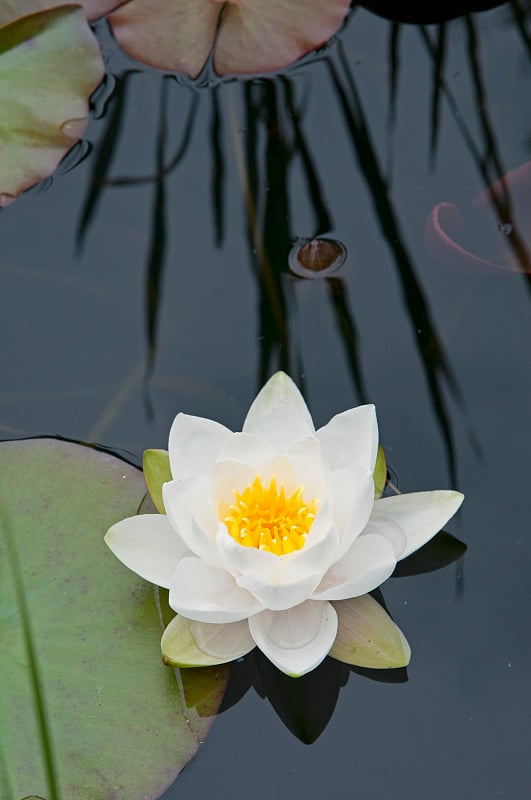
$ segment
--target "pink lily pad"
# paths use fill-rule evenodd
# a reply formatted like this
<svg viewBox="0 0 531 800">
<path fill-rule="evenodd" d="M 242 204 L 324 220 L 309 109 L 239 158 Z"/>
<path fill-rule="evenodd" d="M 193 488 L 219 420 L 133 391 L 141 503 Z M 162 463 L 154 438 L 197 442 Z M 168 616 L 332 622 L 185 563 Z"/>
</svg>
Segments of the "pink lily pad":
<svg viewBox="0 0 531 800">
<path fill-rule="evenodd" d="M 195 78 L 202 69 L 206 62 L 214 41 L 222 4 L 214 0 L 133 0 L 109 16 L 109 22 L 116 38 L 124 50 L 133 58 L 145 64 L 167 70 L 184 72 Z"/>
<path fill-rule="evenodd" d="M 241 0 L 228 4 L 222 20 L 214 54 L 214 67 L 219 74 L 236 73 L 266 72 L 281 68 L 295 61 L 303 55 L 325 44 L 340 27 L 350 8 L 350 3 L 343 0 L 271 0 L 267 2 L 260 0 Z"/>
<path fill-rule="evenodd" d="M 531 274 L 531 162 L 526 162 L 489 186 L 487 190 L 478 195 L 463 212 L 457 205 L 449 202 L 442 202 L 435 206 L 427 220 L 425 228 L 425 238 L 427 245 L 436 258 L 445 264 L 517 273 Z M 473 234 L 474 244 L 469 244 L 470 234 Z M 482 242 L 481 249 L 476 244 Z"/>
<path fill-rule="evenodd" d="M 339 29 L 350 8 L 349 0 L 228 0 L 132 0 L 110 15 L 109 21 L 115 37 L 130 56 L 146 64 L 165 70 L 185 72 L 192 77 L 197 77 L 206 63 L 212 50 L 214 67 L 218 74 L 247 74 L 272 71 L 286 66 L 311 51 L 323 45 Z"/>
</svg>

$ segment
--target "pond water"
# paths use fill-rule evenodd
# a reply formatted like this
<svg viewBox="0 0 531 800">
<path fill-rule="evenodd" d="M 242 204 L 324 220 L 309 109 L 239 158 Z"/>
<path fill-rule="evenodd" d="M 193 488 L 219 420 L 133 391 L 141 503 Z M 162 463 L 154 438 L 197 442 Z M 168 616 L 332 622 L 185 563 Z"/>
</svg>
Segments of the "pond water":
<svg viewBox="0 0 531 800">
<path fill-rule="evenodd" d="M 473 200 L 493 181 L 531 160 L 531 48 L 526 8 L 515 2 L 436 26 L 401 25 L 357 8 L 338 40 L 325 54 L 274 77 L 197 87 L 128 62 L 116 49 L 102 22 L 97 27 L 111 76 L 98 95 L 86 138 L 93 148 L 84 160 L 0 213 L 4 382 L 0 398 L 0 433 L 3 438 L 46 434 L 99 443 L 139 463 L 145 447 L 166 447 L 168 427 L 178 410 L 209 417 L 237 430 L 256 391 L 273 371 L 284 368 L 301 386 L 318 426 L 343 409 L 367 401 L 376 403 L 382 441 L 394 481 L 404 491 L 456 487 L 466 494 L 464 507 L 448 528 L 469 546 L 464 558 L 440 571 L 389 580 L 382 589 L 386 605 L 412 645 L 412 664 L 392 682 L 327 666 L 305 687 L 302 705 L 321 733 L 309 747 L 292 734 L 264 694 L 268 674 L 250 659 L 235 668 L 226 704 L 204 744 L 164 798 L 359 798 L 368 799 L 524 798 L 530 787 L 529 735 L 531 687 L 529 491 L 531 284 L 521 253 L 531 251 L 529 191 L 508 189 L 510 204 L 486 201 L 481 211 Z M 325 269 L 311 269 L 308 241 L 321 237 L 330 244 L 311 247 L 323 254 Z M 462 228 L 446 226 L 444 202 L 460 209 Z M 330 709 L 340 693 L 328 725 L 319 704 Z M 289 259 L 303 252 L 296 269 L 289 271 Z"/>
</svg>

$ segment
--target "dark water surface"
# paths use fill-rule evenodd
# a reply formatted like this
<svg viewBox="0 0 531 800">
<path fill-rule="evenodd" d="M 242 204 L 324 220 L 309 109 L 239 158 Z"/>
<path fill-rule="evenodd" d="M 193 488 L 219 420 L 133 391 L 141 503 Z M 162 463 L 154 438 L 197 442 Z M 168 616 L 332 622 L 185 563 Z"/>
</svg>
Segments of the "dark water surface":
<svg viewBox="0 0 531 800">
<path fill-rule="evenodd" d="M 253 688 L 219 717 L 196 758 L 181 775 L 166 798 L 355 798 L 361 800 L 521 799 L 529 796 L 531 704 L 531 545 L 529 509 L 531 278 L 525 274 L 474 265 L 425 241 L 424 227 L 433 208 L 445 201 L 461 208 L 465 248 L 486 258 L 516 264 L 507 223 L 517 227 L 528 253 L 531 248 L 531 189 L 515 197 L 509 214 L 473 211 L 473 200 L 490 182 L 531 159 L 531 49 L 524 18 L 519 28 L 513 5 L 507 5 L 436 27 L 397 26 L 361 8 L 326 56 L 274 78 L 195 89 L 149 70 L 136 71 L 116 53 L 102 24 L 99 29 L 116 81 L 112 102 L 100 95 L 103 117 L 93 120 L 86 136 L 95 146 L 89 157 L 46 189 L 34 190 L 0 214 L 3 353 L 0 429 L 3 438 L 48 433 L 98 443 L 140 459 L 144 447 L 165 447 L 170 424 L 177 411 L 209 416 L 237 430 L 260 384 L 279 367 L 289 372 L 302 388 L 318 426 L 339 411 L 367 400 L 377 405 L 382 442 L 399 488 L 408 491 L 455 486 L 466 494 L 465 504 L 450 529 L 469 546 L 465 558 L 441 571 L 390 580 L 382 589 L 387 606 L 414 651 L 406 682 L 386 683 L 351 672 L 328 726 L 310 747 L 301 743 Z M 288 274 L 288 255 L 295 241 L 319 235 L 342 243 L 348 258 L 340 269 L 303 278 Z M 316 702 L 337 690 L 339 677 L 326 671 L 307 691 Z"/>
</svg>

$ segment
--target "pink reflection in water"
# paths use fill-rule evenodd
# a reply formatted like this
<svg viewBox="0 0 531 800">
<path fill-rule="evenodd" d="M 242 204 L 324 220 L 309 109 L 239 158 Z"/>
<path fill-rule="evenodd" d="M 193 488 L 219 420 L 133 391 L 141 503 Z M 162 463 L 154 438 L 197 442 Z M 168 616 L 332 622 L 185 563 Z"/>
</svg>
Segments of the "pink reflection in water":
<svg viewBox="0 0 531 800">
<path fill-rule="evenodd" d="M 495 182 L 473 200 L 470 206 L 463 211 L 454 203 L 442 202 L 435 206 L 426 222 L 425 229 L 426 244 L 434 256 L 446 265 L 486 268 L 508 272 L 531 274 L 531 162 L 527 162 L 506 174 L 503 178 Z"/>
</svg>

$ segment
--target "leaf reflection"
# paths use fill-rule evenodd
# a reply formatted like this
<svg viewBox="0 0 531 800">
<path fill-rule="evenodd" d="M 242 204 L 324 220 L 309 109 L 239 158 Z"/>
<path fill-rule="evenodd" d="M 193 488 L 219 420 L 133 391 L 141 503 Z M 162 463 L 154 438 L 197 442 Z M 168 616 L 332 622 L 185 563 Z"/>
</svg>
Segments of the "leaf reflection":
<svg viewBox="0 0 531 800">
<path fill-rule="evenodd" d="M 164 177 L 164 169 L 166 150 L 166 145 L 168 102 L 168 79 L 166 76 L 161 83 L 158 132 L 156 150 L 156 172 L 154 202 L 153 206 L 150 248 L 147 261 L 147 267 L 145 279 L 146 314 L 146 331 L 148 350 L 146 377 L 151 373 L 156 353 L 156 330 L 161 286 L 165 259 L 166 247 L 166 189 Z M 145 401 L 149 403 L 147 392 L 145 392 Z"/>
<path fill-rule="evenodd" d="M 517 0 L 511 0 L 511 8 L 516 27 L 528 52 L 528 55 L 531 59 L 531 37 L 527 29 L 527 14 L 525 4 Z"/>
<path fill-rule="evenodd" d="M 326 281 L 332 306 L 334 311 L 337 328 L 340 334 L 346 353 L 352 379 L 357 391 L 361 403 L 369 403 L 369 395 L 364 376 L 358 348 L 358 334 L 354 318 L 350 311 L 347 296 L 347 289 L 343 281 L 336 277 L 328 277 Z"/>
<path fill-rule="evenodd" d="M 161 90 L 161 108 L 156 149 L 156 167 L 152 175 L 110 176 L 110 168 L 118 145 L 130 77 L 138 72 L 131 69 L 118 77 L 102 141 L 96 152 L 93 172 L 78 229 L 78 247 L 82 245 L 95 214 L 104 186 L 154 184 L 151 232 L 145 282 L 145 313 L 148 377 L 156 356 L 158 319 L 166 250 L 173 232 L 166 219 L 166 180 L 185 157 L 193 134 L 201 93 L 208 92 L 210 107 L 211 204 L 215 245 L 221 247 L 225 242 L 228 167 L 232 153 L 238 168 L 246 216 L 246 234 L 250 263 L 258 290 L 258 327 L 259 359 L 256 380 L 260 386 L 275 368 L 291 373 L 304 389 L 305 364 L 297 315 L 298 283 L 288 272 L 288 255 L 295 240 L 291 210 L 298 198 L 293 180 L 295 168 L 304 185 L 313 230 L 304 232 L 312 237 L 325 235 L 334 229 L 334 217 L 326 199 L 327 186 L 319 170 L 319 160 L 312 154 L 307 115 L 309 92 L 303 64 L 290 74 L 198 86 L 175 84 L 190 100 L 180 139 L 173 155 L 168 156 L 169 135 L 165 132 L 170 121 L 165 88 Z M 463 409 L 462 398 L 435 325 L 390 191 L 391 155 L 384 168 L 350 65 L 340 40 L 314 60 L 325 63 L 355 161 L 369 191 L 375 215 L 396 267 L 418 355 L 421 361 L 438 427 L 444 443 L 451 481 L 457 481 L 454 436 L 447 396 L 448 391 Z M 479 35 L 474 16 L 469 15 L 453 25 L 465 25 L 468 65 L 476 103 L 479 138 L 471 133 L 445 77 L 451 29 L 442 21 L 436 29 L 417 26 L 432 68 L 430 158 L 436 160 L 443 101 L 447 103 L 486 186 L 501 225 L 512 221 L 512 202 L 489 108 L 482 72 Z M 370 398 L 359 347 L 360 335 L 345 280 L 340 276 L 324 277 L 325 296 L 345 355 L 353 391 L 363 403 Z M 401 58 L 405 40 L 401 23 L 390 9 L 385 14 L 394 20 L 389 25 L 388 62 L 390 95 L 387 128 L 389 153 L 397 112 Z M 513 225 L 507 239 L 522 267 L 530 264 L 523 235 Z M 529 51 L 526 11 L 518 0 L 510 3 L 516 29 Z M 232 148 L 226 140 L 227 122 L 232 134 Z M 175 76 L 161 76 L 163 87 Z"/>
<path fill-rule="evenodd" d="M 274 369 L 281 369 L 288 373 L 292 373 L 287 302 L 282 277 L 291 245 L 290 218 L 288 196 L 288 177 L 292 152 L 286 131 L 285 102 L 284 88 L 281 82 L 268 80 L 248 84 L 247 134 L 246 141 L 247 162 L 253 176 L 249 182 L 252 201 L 257 212 L 255 222 L 260 228 L 262 249 L 251 255 L 255 271 L 262 289 L 259 302 L 259 334 L 261 338 L 260 364 L 257 385 L 261 387 Z M 264 158 L 260 159 L 258 150 L 261 133 L 265 137 Z M 255 241 L 256 231 L 251 238 Z"/>
<path fill-rule="evenodd" d="M 446 46 L 447 40 L 445 23 L 438 25 L 437 38 L 437 43 L 433 53 L 433 71 L 432 88 L 431 121 L 430 156 L 434 164 L 436 155 L 438 139 L 438 135 L 440 128 L 441 98 L 441 77 L 444 71 L 446 55 Z"/>
<path fill-rule="evenodd" d="M 513 252 L 528 287 L 531 292 L 531 255 L 526 244 L 525 234 L 516 226 L 512 199 L 498 145 L 495 130 L 488 111 L 488 100 L 483 81 L 479 49 L 479 41 L 473 18 L 468 14 L 464 19 L 467 36 L 467 53 L 470 72 L 475 94 L 479 128 L 482 139 L 481 145 L 476 144 L 474 137 L 465 122 L 463 114 L 441 71 L 434 68 L 434 92 L 439 96 L 444 94 L 457 126 L 484 183 L 493 210 L 498 219 L 499 225 L 509 230 L 507 241 Z M 420 27 L 420 32 L 430 57 L 437 63 L 440 58 L 437 45 L 433 40 L 426 28 Z"/>
<path fill-rule="evenodd" d="M 77 235 L 77 243 L 78 253 L 82 248 L 85 237 L 92 222 L 96 211 L 102 189 L 112 162 L 117 144 L 121 133 L 128 89 L 131 76 L 140 72 L 137 70 L 131 70 L 116 78 L 116 83 L 110 105 L 106 127 L 100 143 L 95 152 L 95 158 L 91 173 L 91 177 L 89 187 L 79 221 Z"/>
<path fill-rule="evenodd" d="M 223 156 L 223 116 L 220 109 L 219 96 L 219 86 L 213 88 L 211 93 L 212 109 L 210 132 L 212 159 L 212 168 L 211 189 L 212 205 L 215 233 L 215 244 L 219 247 L 223 244 L 224 238 L 224 195 L 225 173 L 225 162 Z"/>
<path fill-rule="evenodd" d="M 301 159 L 303 170 L 303 174 L 307 184 L 309 197 L 315 216 L 315 225 L 313 233 L 314 237 L 329 230 L 333 227 L 333 223 L 330 212 L 324 200 L 322 185 L 306 140 L 302 123 L 302 110 L 297 107 L 295 101 L 292 81 L 285 77 L 280 77 L 285 90 L 286 110 L 286 119 L 291 122 L 293 138 L 293 147 L 295 152 Z"/>
<path fill-rule="evenodd" d="M 382 234 L 392 252 L 400 278 L 405 302 L 419 353 L 422 360 L 435 414 L 446 446 L 447 459 L 452 480 L 456 481 L 456 467 L 455 450 L 450 420 L 441 387 L 441 379 L 445 380 L 456 399 L 461 402 L 459 389 L 451 371 L 431 318 L 427 303 L 414 271 L 413 264 L 403 239 L 397 217 L 389 196 L 387 183 L 382 172 L 349 64 L 339 41 L 337 46 L 339 66 L 330 58 L 327 63 L 332 81 L 350 138 L 356 160 L 369 189 Z"/>
</svg>

